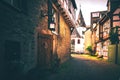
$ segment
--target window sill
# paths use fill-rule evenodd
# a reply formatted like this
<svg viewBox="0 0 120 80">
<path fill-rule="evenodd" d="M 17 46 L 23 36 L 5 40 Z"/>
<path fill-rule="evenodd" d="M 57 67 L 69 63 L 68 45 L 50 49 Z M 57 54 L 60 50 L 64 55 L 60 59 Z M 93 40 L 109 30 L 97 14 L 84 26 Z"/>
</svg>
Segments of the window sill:
<svg viewBox="0 0 120 80">
<path fill-rule="evenodd" d="M 53 34 L 57 35 L 59 34 L 55 31 L 52 31 Z"/>
</svg>

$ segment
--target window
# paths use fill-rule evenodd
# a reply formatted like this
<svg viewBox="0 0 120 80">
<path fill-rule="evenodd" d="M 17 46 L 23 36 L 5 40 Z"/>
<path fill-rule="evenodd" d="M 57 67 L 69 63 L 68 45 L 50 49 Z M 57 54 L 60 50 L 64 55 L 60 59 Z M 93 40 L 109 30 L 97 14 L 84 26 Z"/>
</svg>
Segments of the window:
<svg viewBox="0 0 120 80">
<path fill-rule="evenodd" d="M 54 25 L 55 27 L 55 31 L 53 32 L 59 33 L 59 14 L 53 7 L 52 11 L 53 15 L 52 17 L 52 21 L 56 24 Z"/>
<path fill-rule="evenodd" d="M 79 38 L 77 43 L 80 44 L 80 40 Z"/>
<path fill-rule="evenodd" d="M 71 42 L 72 45 L 75 45 L 75 41 L 74 38 Z"/>
<path fill-rule="evenodd" d="M 99 12 L 95 12 L 97 13 L 92 13 L 92 17 L 99 17 Z"/>
<path fill-rule="evenodd" d="M 100 25 L 99 30 L 99 38 L 102 39 L 103 37 L 103 25 Z"/>
</svg>

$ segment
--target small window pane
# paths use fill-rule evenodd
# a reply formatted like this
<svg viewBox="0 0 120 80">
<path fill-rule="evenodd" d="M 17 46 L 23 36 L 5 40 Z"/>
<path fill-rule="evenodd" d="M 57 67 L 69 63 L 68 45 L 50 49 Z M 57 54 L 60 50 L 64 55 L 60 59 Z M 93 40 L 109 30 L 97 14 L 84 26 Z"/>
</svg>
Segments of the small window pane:
<svg viewBox="0 0 120 80">
<path fill-rule="evenodd" d="M 80 44 L 80 40 L 78 38 L 78 44 Z"/>
</svg>

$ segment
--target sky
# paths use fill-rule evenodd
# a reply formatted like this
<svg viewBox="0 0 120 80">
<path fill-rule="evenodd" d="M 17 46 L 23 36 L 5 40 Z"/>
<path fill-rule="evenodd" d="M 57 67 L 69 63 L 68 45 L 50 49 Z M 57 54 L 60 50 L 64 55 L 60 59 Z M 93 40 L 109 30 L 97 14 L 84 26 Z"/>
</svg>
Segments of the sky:
<svg viewBox="0 0 120 80">
<path fill-rule="evenodd" d="M 98 11 L 102 11 L 107 10 L 107 5 L 106 7 L 107 1 L 108 0 L 75 0 L 77 5 L 77 10 L 76 14 L 78 15 L 80 9 L 80 7 L 85 21 L 86 25 L 90 25 L 90 13 L 93 12 Z"/>
</svg>

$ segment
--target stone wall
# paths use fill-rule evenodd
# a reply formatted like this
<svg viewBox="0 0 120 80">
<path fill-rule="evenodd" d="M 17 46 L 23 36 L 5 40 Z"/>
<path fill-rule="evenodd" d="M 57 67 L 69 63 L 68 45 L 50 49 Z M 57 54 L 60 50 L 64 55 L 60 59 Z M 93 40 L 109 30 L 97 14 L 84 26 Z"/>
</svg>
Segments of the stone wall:
<svg viewBox="0 0 120 80">
<path fill-rule="evenodd" d="M 58 47 L 57 51 L 59 59 L 60 57 L 61 63 L 65 61 L 70 58 L 70 31 L 69 27 L 66 23 L 63 17 L 62 16 L 61 14 L 60 19 L 60 33 L 58 39 L 58 46 L 56 47 Z"/>
<path fill-rule="evenodd" d="M 37 54 L 38 49 L 39 48 L 37 48 L 39 44 L 37 44 L 38 36 L 38 34 L 54 35 L 56 40 L 55 47 L 57 44 L 57 53 L 62 63 L 63 62 L 70 58 L 70 30 L 69 28 L 61 14 L 60 19 L 60 33 L 61 34 L 57 35 L 52 34 L 50 30 L 48 30 L 48 16 L 41 16 L 41 11 L 47 11 L 47 0 L 27 0 L 27 8 L 25 12 L 23 12 L 20 10 L 12 6 L 1 1 L 0 2 L 0 19 L 1 17 L 0 24 L 0 60 L 0 64 L 4 65 L 2 66 L 0 66 L 0 72 L 4 71 L 5 64 L 5 60 L 6 62 L 10 61 L 6 58 L 10 55 L 5 54 L 8 53 L 7 50 L 12 50 L 18 52 L 17 56 L 19 57 L 19 61 L 16 62 L 18 63 L 20 68 L 20 72 L 25 73 L 26 73 L 30 70 L 36 67 L 37 66 L 38 52 Z M 12 42 L 14 46 L 12 46 L 11 48 Z M 16 46 L 17 45 L 19 46 Z M 16 53 L 15 54 L 16 56 Z"/>
<path fill-rule="evenodd" d="M 46 1 L 48 0 L 31 0 L 27 2 L 27 6 L 26 13 L 25 13 L 20 10 L 16 8 L 11 5 L 8 4 L 1 1 L 0 2 L 0 19 L 1 17 L 0 24 L 1 27 L 0 32 L 0 54 L 0 63 L 4 65 L 4 61 L 6 61 L 6 57 L 5 51 L 6 53 L 5 44 L 8 42 L 6 41 L 18 42 L 18 44 L 20 44 L 20 61 L 18 63 L 20 64 L 21 70 L 21 71 L 25 73 L 31 69 L 35 67 L 36 67 L 37 61 L 37 42 L 36 44 L 37 36 L 37 32 L 36 28 L 39 26 L 46 29 L 47 28 L 47 24 L 43 25 L 46 20 L 47 17 L 46 17 L 43 19 L 40 15 L 42 7 L 43 8 L 47 9 L 47 6 Z M 9 47 L 11 47 L 10 45 Z"/>
</svg>

